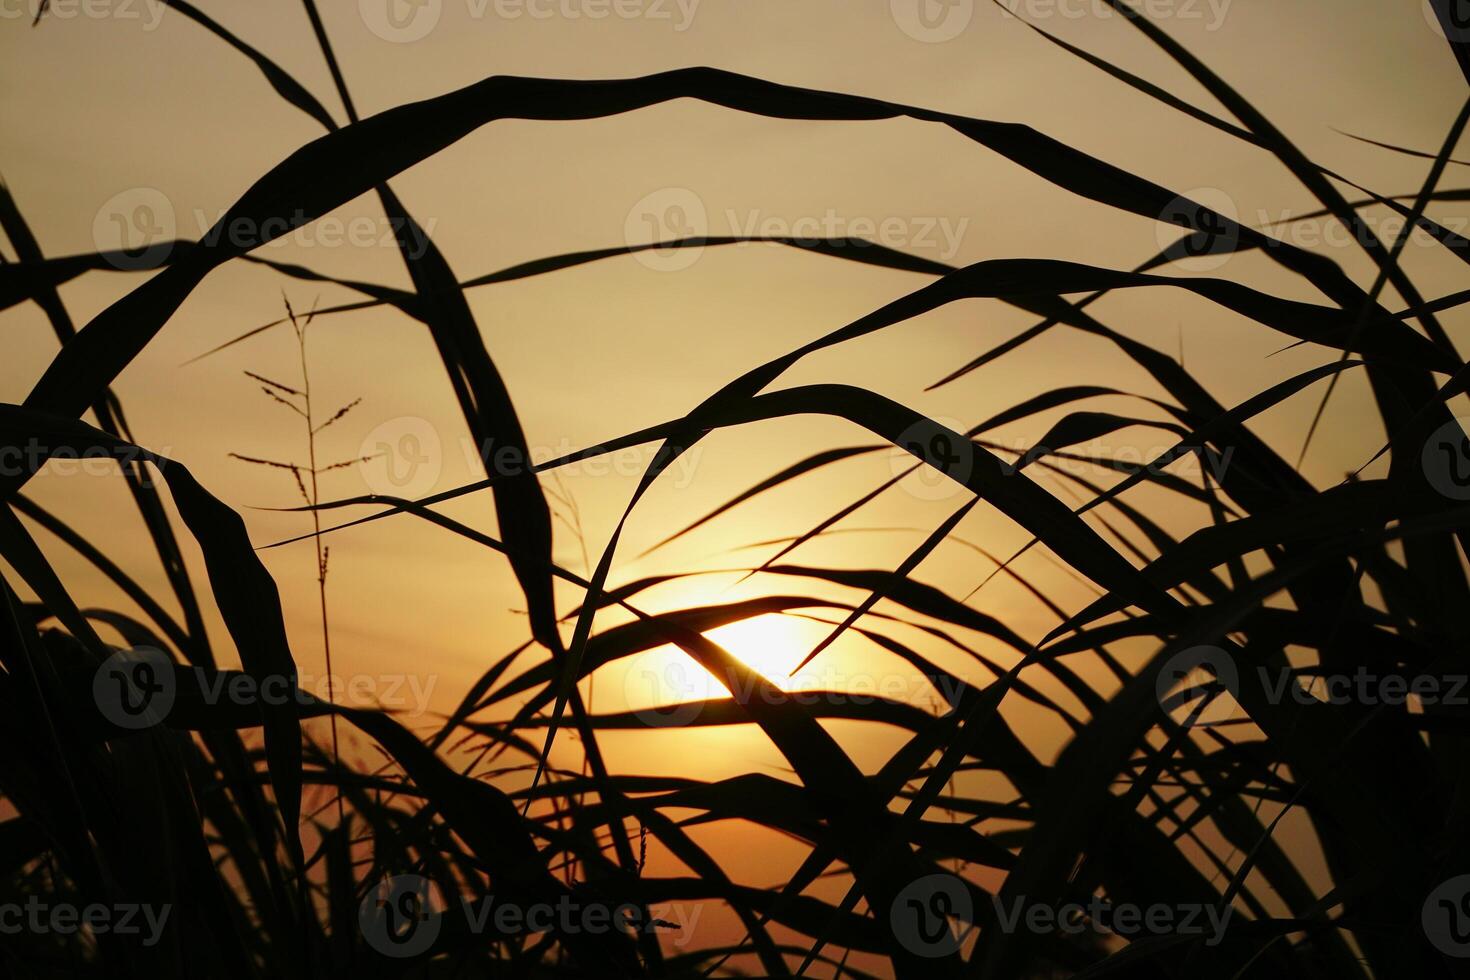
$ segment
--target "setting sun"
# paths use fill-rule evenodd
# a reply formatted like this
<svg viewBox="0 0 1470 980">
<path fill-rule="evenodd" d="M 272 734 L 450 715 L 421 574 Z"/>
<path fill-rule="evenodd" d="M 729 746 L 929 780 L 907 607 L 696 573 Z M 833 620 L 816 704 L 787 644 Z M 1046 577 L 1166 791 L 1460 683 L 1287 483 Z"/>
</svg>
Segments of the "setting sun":
<svg viewBox="0 0 1470 980">
<path fill-rule="evenodd" d="M 705 635 L 782 689 L 789 690 L 799 679 L 790 674 L 830 627 L 778 614 L 767 614 L 740 621 L 708 631 Z"/>
<path fill-rule="evenodd" d="M 830 627 L 778 614 L 763 614 L 708 630 L 706 636 L 783 690 L 815 686 L 812 671 L 821 668 L 820 660 L 792 677 L 789 672 L 805 657 Z M 653 711 L 682 703 L 727 698 L 730 693 L 716 677 L 671 643 L 650 649 L 608 668 L 609 676 L 620 677 L 623 697 L 630 710 Z"/>
</svg>

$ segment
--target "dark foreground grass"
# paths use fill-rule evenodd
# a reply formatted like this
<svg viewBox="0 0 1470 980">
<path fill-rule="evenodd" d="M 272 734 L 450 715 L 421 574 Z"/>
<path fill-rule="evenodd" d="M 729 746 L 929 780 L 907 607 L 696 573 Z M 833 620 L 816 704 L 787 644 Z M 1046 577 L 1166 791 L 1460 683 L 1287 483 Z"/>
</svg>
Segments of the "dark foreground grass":
<svg viewBox="0 0 1470 980">
<path fill-rule="evenodd" d="M 1457 118 L 1420 189 L 1379 197 L 1318 166 L 1226 83 L 1146 20 L 1128 17 L 1234 117 L 1222 120 L 1088 53 L 1062 45 L 1139 92 L 1273 154 L 1361 244 L 1378 271 L 1363 285 L 1329 259 L 1270 237 L 1028 127 L 782 85 L 704 67 L 600 82 L 500 77 L 360 120 L 312 0 L 306 6 L 348 120 L 346 126 L 279 66 L 182 0 L 170 5 L 257 65 L 275 92 L 326 130 L 259 179 L 218 223 L 288 231 L 370 191 L 395 223 L 413 291 L 343 281 L 365 298 L 315 316 L 390 304 L 427 327 L 474 440 L 529 454 L 517 414 L 466 301 L 465 290 L 629 253 L 629 246 L 558 256 L 462 282 L 386 182 L 495 119 L 587 120 L 683 97 L 780 118 L 868 120 L 903 116 L 948 127 L 1065 190 L 1135 215 L 1181 224 L 1180 241 L 1131 270 L 1019 257 L 954 268 L 872 246 L 783 240 L 783 245 L 930 276 L 926 285 L 816 341 L 739 376 L 679 418 L 523 472 L 499 474 L 427 500 L 307 498 L 329 542 L 333 521 L 425 520 L 505 556 L 523 593 L 536 664 L 513 674 L 517 651 L 489 667 L 437 734 L 411 733 L 388 715 L 300 697 L 233 705 L 206 696 L 222 679 L 296 683 L 279 597 L 235 513 L 178 464 L 136 446 L 110 386 L 210 271 L 264 243 L 217 234 L 164 249 L 153 275 L 77 331 L 56 289 L 115 256 L 44 257 L 8 190 L 0 193 L 0 223 L 19 260 L 0 267 L 3 304 L 38 303 L 63 346 L 23 404 L 0 406 L 0 445 L 116 455 L 166 571 L 171 595 L 152 597 L 122 568 L 24 494 L 27 473 L 0 477 L 0 552 L 10 569 L 0 610 L 0 718 L 8 746 L 0 765 L 0 903 L 169 911 L 156 928 L 19 929 L 0 940 L 9 969 L 30 976 L 827 976 L 1433 977 L 1470 975 L 1469 852 L 1470 760 L 1464 699 L 1293 698 L 1278 682 L 1362 676 L 1451 693 L 1466 673 L 1470 496 L 1470 444 L 1447 406 L 1470 375 L 1436 316 L 1470 297 L 1423 298 L 1398 263 L 1407 235 L 1378 240 L 1359 212 L 1384 203 L 1465 262 L 1470 243 L 1424 216 L 1430 202 L 1467 199 L 1438 185 L 1466 121 Z M 698 523 L 842 459 L 898 446 L 970 490 L 965 502 L 895 570 L 810 568 L 781 561 L 882 490 L 871 486 L 761 567 L 798 584 L 837 583 L 867 594 L 852 605 L 788 595 L 648 615 L 638 604 L 655 579 L 608 589 L 618 532 L 584 577 L 552 561 L 552 513 L 537 474 L 634 444 L 659 446 L 627 512 L 662 473 L 713 429 L 806 414 L 838 416 L 872 434 L 872 444 L 822 453 L 775 475 L 751 474 L 752 488 Z M 766 390 L 802 357 L 974 296 L 996 299 L 1034 315 L 1035 325 L 940 380 L 982 369 L 1051 329 L 1104 337 L 1157 383 L 1170 449 L 1143 468 L 1080 456 L 1074 449 L 1140 420 L 1077 407 L 1024 455 L 996 448 L 987 429 L 1119 391 L 1104 386 L 1050 389 L 961 434 L 873 392 L 837 383 Z M 671 642 L 731 690 L 689 717 L 698 726 L 756 723 L 797 778 L 659 779 L 609 771 L 597 739 L 648 717 L 589 713 L 577 685 L 596 668 Z M 1330 356 L 1322 366 L 1226 407 L 1172 356 L 1120 335 L 1086 310 L 1110 290 L 1181 288 Z M 836 635 L 854 629 L 904 659 L 944 697 L 935 713 L 880 699 L 836 707 L 787 695 L 704 635 L 714 627 L 771 612 L 822 616 Z M 1058 625 L 1038 643 L 908 575 L 982 499 L 1100 591 L 1083 610 L 1049 604 Z M 1289 397 L 1321 398 L 1349 371 L 1366 376 L 1386 435 L 1387 475 L 1316 487 L 1246 423 Z M 750 888 L 689 835 L 688 811 L 798 838 L 810 855 L 784 888 Z M 943 642 L 976 630 L 1013 649 L 1017 666 L 965 682 L 885 633 L 878 601 Z M 1321 302 L 1295 302 L 1228 280 L 1163 274 L 1178 258 L 1258 250 L 1315 288 Z M 715 901 L 739 917 L 745 936 L 736 946 L 661 944 L 657 907 L 671 900 Z M 54 535 L 130 597 L 132 612 L 81 609 L 33 540 L 35 528 Z M 877 773 L 863 773 L 820 723 L 834 715 L 898 726 L 907 742 Z M 1126 497 L 1140 483 L 1209 507 L 1214 521 L 1177 540 Z M 1038 758 L 999 711 L 1019 700 L 1073 730 L 1056 759 Z M 302 735 L 304 720 L 326 716 L 387 753 L 388 765 L 351 764 Z M 494 498 L 495 536 L 445 518 L 432 505 L 470 493 Z M 1326 882 L 1274 834 L 1286 812 L 1302 816 L 1326 859 Z M 457 904 L 492 898 L 499 907 L 580 910 L 540 922 L 466 919 Z M 219 671 L 200 608 L 218 608 L 243 670 Z M 580 774 L 547 768 L 552 742 L 570 728 L 587 760 Z M 466 744 L 495 760 L 506 779 L 473 777 L 446 761 Z M 675 856 L 688 873 L 660 879 L 644 872 L 650 846 Z M 178 534 L 190 535 L 205 557 L 207 582 L 187 574 Z M 1073 669 L 1086 656 L 1116 680 L 1105 698 Z M 1041 676 L 1064 687 L 1086 711 L 1080 717 L 1032 685 Z M 98 626 L 160 654 L 119 659 Z M 1063 479 L 1087 501 L 1070 508 L 1031 475 Z M 992 773 L 1010 790 L 980 795 L 957 775 Z M 303 788 L 321 786 L 339 803 L 303 814 Z M 834 873 L 848 893 L 839 902 L 817 897 L 813 885 Z M 1192 454 L 1207 464 L 1196 481 L 1164 466 Z M 556 607 L 555 580 L 583 590 L 575 610 Z M 1127 668 L 1112 649 L 1130 643 L 1154 652 Z M 284 276 L 336 282 L 310 270 L 268 262 Z M 598 629 L 596 613 L 617 606 L 626 623 Z M 1058 462 L 1093 463 L 1101 484 Z M 735 239 L 689 239 L 665 247 L 729 244 Z M 1124 908 L 1157 913 L 1128 923 Z"/>
</svg>

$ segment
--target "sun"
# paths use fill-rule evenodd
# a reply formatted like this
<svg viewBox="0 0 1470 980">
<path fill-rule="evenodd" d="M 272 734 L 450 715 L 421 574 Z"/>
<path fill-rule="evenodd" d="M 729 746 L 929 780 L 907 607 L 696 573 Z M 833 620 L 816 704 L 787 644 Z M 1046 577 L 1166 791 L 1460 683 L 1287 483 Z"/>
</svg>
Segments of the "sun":
<svg viewBox="0 0 1470 980">
<path fill-rule="evenodd" d="M 705 635 L 779 689 L 787 692 L 813 686 L 808 667 L 793 677 L 790 673 L 830 629 L 826 625 L 777 614 L 763 614 L 705 631 Z M 672 643 L 649 649 L 614 669 L 621 680 L 624 700 L 631 711 L 649 711 L 686 702 L 723 699 L 731 695 L 724 685 L 699 663 Z"/>
<path fill-rule="evenodd" d="M 819 640 L 821 625 L 779 614 L 763 614 L 706 631 L 706 636 L 783 690 L 790 690 L 800 678 L 789 676 L 791 671 L 810 651 Z"/>
</svg>

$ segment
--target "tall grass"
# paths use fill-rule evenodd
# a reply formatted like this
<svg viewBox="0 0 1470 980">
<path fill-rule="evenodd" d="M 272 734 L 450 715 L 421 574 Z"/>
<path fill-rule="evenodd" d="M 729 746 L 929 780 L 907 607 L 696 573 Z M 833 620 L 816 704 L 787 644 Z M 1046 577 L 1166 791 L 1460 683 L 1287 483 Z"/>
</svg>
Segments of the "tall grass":
<svg viewBox="0 0 1470 980">
<path fill-rule="evenodd" d="M 1180 240 L 1131 270 L 1023 257 L 951 267 L 873 246 L 786 240 L 788 246 L 929 276 L 927 284 L 801 348 L 740 374 L 680 417 L 524 471 L 499 472 L 424 500 L 317 495 L 314 420 L 303 387 L 264 382 L 306 418 L 313 449 L 302 491 L 319 548 L 343 525 L 418 519 L 505 556 L 525 599 L 530 639 L 486 670 L 435 734 L 411 733 L 388 714 L 311 698 L 210 699 L 216 682 L 297 683 L 278 593 L 235 514 L 179 464 L 137 446 L 108 387 L 211 271 L 265 243 L 216 233 L 175 246 L 152 275 L 76 331 L 57 288 L 110 256 L 43 256 L 8 189 L 0 194 L 0 224 L 19 260 L 0 267 L 5 304 L 37 303 L 62 345 L 24 403 L 0 406 L 0 446 L 115 455 L 168 576 L 168 603 L 23 492 L 29 472 L 1 477 L 0 553 L 8 567 L 0 619 L 3 902 L 169 908 L 156 942 L 110 929 L 6 935 L 6 965 L 19 975 L 214 976 L 871 976 L 1430 977 L 1466 975 L 1470 913 L 1452 879 L 1467 871 L 1467 709 L 1460 701 L 1293 698 L 1271 681 L 1365 675 L 1452 686 L 1464 676 L 1470 512 L 1454 493 L 1470 444 L 1447 406 L 1470 376 L 1438 317 L 1470 294 L 1424 299 L 1399 263 L 1411 228 L 1468 262 L 1470 243 L 1425 216 L 1431 203 L 1467 196 L 1439 185 L 1468 113 L 1455 120 L 1418 190 L 1355 199 L 1223 79 L 1147 20 L 1108 0 L 1234 117 L 1223 120 L 1124 70 L 1046 36 L 1149 98 L 1271 153 L 1360 243 L 1377 271 L 1360 284 L 1331 259 L 1278 240 L 1031 128 L 698 68 L 602 82 L 500 77 L 360 120 L 312 0 L 305 5 L 347 123 L 273 61 L 182 0 L 170 5 L 256 65 L 275 93 L 325 130 L 255 182 L 216 226 L 289 229 L 282 216 L 318 217 L 370 190 L 396 224 L 412 292 L 267 263 L 284 276 L 335 282 L 366 297 L 317 316 L 388 304 L 426 325 L 474 442 L 530 453 L 512 401 L 466 300 L 466 290 L 626 254 L 633 246 L 556 256 L 462 282 L 387 183 L 402 171 L 495 119 L 588 120 L 684 97 L 779 118 L 870 120 L 902 116 L 948 127 L 1056 186 L 1117 210 L 1181 225 Z M 817 568 L 781 562 L 884 489 L 853 487 L 852 500 L 760 568 L 769 575 L 860 590 L 854 604 L 785 595 L 650 614 L 639 606 L 653 579 L 611 587 L 623 524 L 662 474 L 713 430 L 806 414 L 837 417 L 871 432 L 873 444 L 816 455 L 775 475 L 751 474 L 751 489 L 668 539 L 840 460 L 897 446 L 967 489 L 966 500 L 895 569 Z M 1142 468 L 1088 456 L 1076 448 L 1141 420 L 1072 405 L 1120 393 L 1108 387 L 1051 388 L 961 433 L 871 391 L 837 382 L 769 390 L 799 360 L 964 298 L 991 297 L 1035 316 L 1035 325 L 937 382 L 982 370 L 1050 330 L 1076 330 L 1108 341 L 1166 392 L 1155 426 L 1173 446 Z M 578 685 L 595 670 L 670 643 L 730 690 L 692 716 L 700 727 L 755 723 L 791 766 L 796 778 L 659 779 L 611 770 L 598 739 L 647 718 L 589 711 Z M 1172 355 L 1121 335 L 1087 310 L 1113 289 L 1184 289 L 1299 343 L 1328 349 L 1326 363 L 1227 407 Z M 903 658 L 942 698 L 934 712 L 879 698 L 862 704 L 794 698 L 705 635 L 717 627 L 772 612 L 811 616 L 832 628 L 808 659 L 851 630 Z M 996 556 L 1056 617 L 1039 641 L 910 575 L 982 499 L 1099 591 L 1085 609 L 1066 609 Z M 1268 446 L 1246 423 L 1289 398 L 1321 398 L 1347 373 L 1365 375 L 1386 434 L 1387 475 L 1316 487 L 1297 471 L 1302 447 Z M 552 560 L 553 516 L 538 475 L 580 460 L 647 443 L 658 448 L 610 539 L 582 574 Z M 749 887 L 691 836 L 688 812 L 798 839 L 808 856 L 783 888 Z M 1305 303 L 1223 279 L 1165 274 L 1182 257 L 1258 250 L 1322 297 Z M 1008 911 L 1086 905 L 1094 898 L 1172 913 L 1102 938 L 1092 928 L 1018 927 Z M 718 902 L 740 920 L 742 941 L 672 949 L 660 940 L 660 902 Z M 457 899 L 615 913 L 618 927 L 471 925 L 443 909 Z M 36 528 L 55 536 L 126 594 L 134 612 L 81 608 L 34 541 Z M 877 772 L 864 772 L 821 723 L 834 716 L 897 726 L 906 742 Z M 1179 539 L 1126 496 L 1139 484 L 1207 507 L 1214 520 Z M 324 716 L 354 727 L 392 761 L 375 769 L 303 739 L 302 721 Z M 1000 711 L 1020 703 L 1071 731 L 1056 758 L 1040 757 Z M 974 654 L 977 671 L 960 678 L 896 638 L 895 621 Z M 1070 411 L 1024 454 L 1000 448 L 988 430 L 1064 406 Z M 1325 882 L 1274 832 L 1288 813 L 1303 815 L 1327 864 Z M 446 499 L 489 495 L 499 531 L 492 537 L 434 509 Z M 200 609 L 217 606 L 243 669 L 219 670 Z M 1382 203 L 1409 219 L 1403 235 L 1380 241 L 1359 212 Z M 586 761 L 582 773 L 549 766 L 561 730 L 574 730 Z M 975 631 L 1015 652 L 1009 669 L 969 649 Z M 190 534 L 205 558 L 206 583 L 186 571 L 177 534 Z M 688 873 L 659 879 L 646 871 L 650 847 L 674 856 Z M 339 807 L 302 814 L 304 786 L 333 792 Z M 1071 508 L 1032 477 L 1041 471 L 1086 501 Z M 137 725 L 134 709 L 167 691 L 159 723 Z M 1076 669 L 1087 657 L 1110 673 L 1106 695 Z M 97 629 L 102 626 L 159 655 L 119 652 Z M 1205 463 L 1197 480 L 1166 469 L 1191 454 Z M 582 591 L 575 609 L 557 606 L 555 581 Z M 813 887 L 834 874 L 847 894 L 833 902 Z M 1183 927 L 1183 914 L 1223 923 L 1215 934 Z M 1080 716 L 1044 692 L 1054 683 L 1077 700 Z M 664 247 L 728 244 L 736 239 L 686 239 Z M 324 630 L 326 551 L 318 559 Z M 1116 647 L 1152 651 L 1126 664 Z"/>
</svg>

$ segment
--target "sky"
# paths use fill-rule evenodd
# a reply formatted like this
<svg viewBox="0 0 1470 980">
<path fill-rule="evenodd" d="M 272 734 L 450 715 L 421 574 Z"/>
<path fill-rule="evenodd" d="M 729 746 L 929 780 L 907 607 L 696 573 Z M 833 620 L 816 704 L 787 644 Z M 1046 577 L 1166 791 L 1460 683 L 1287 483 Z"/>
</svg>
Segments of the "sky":
<svg viewBox="0 0 1470 980">
<path fill-rule="evenodd" d="M 596 80 L 704 64 L 781 82 L 1024 124 L 1341 262 L 1360 282 L 1372 281 L 1364 257 L 1331 222 L 1288 223 L 1315 202 L 1269 155 L 1179 115 L 1047 43 L 1027 21 L 1217 113 L 1220 106 L 1119 17 L 1091 0 L 908 2 L 648 0 L 351 0 L 322 6 L 325 25 L 362 116 L 452 90 L 493 74 Z M 908 120 L 841 122 L 774 121 L 683 99 L 611 118 L 576 122 L 495 121 L 391 182 L 463 279 L 545 256 L 688 234 L 826 234 L 862 236 L 956 266 L 994 258 L 1055 258 L 1128 269 L 1177 236 L 1166 224 L 1112 211 L 1048 184 L 944 127 Z M 201 234 L 258 177 L 321 130 L 277 97 L 254 66 L 184 16 L 148 0 L 57 1 L 34 29 L 28 0 L 5 0 L 0 30 L 0 172 L 48 256 Z M 509 386 L 535 458 L 547 458 L 680 415 L 735 376 L 926 284 L 928 278 L 760 244 L 618 258 L 468 294 L 488 348 Z M 1465 82 L 1424 6 L 1343 0 L 1150 0 L 1147 13 L 1267 114 L 1311 159 L 1383 194 L 1417 191 L 1429 162 L 1363 144 L 1345 133 L 1433 152 L 1460 107 Z M 301 458 L 300 422 L 261 392 L 246 370 L 292 385 L 301 379 L 295 338 L 280 326 L 198 362 L 190 359 L 282 314 L 352 300 L 357 294 L 236 261 L 213 273 L 115 384 L 140 443 L 179 461 L 243 516 L 260 546 L 310 530 L 304 515 L 268 511 L 297 502 L 291 476 L 230 457 Z M 478 674 L 527 639 L 520 598 L 504 562 L 484 549 L 403 517 L 332 535 L 329 592 L 337 673 L 363 678 L 369 694 L 407 698 L 414 721 L 451 708 Z M 832 419 L 798 418 L 714 434 L 657 483 L 628 524 L 612 583 L 654 574 L 751 567 L 775 549 L 742 547 L 799 533 L 902 469 L 904 458 L 887 451 L 840 464 L 725 515 L 666 548 L 642 552 L 768 474 L 821 449 L 871 443 L 867 434 Z M 318 406 L 359 403 L 320 437 L 323 460 L 385 455 L 323 476 L 322 497 L 445 489 L 475 478 L 475 453 L 425 329 L 382 307 L 313 321 L 307 357 Z M 1062 330 L 934 392 L 925 388 L 1031 323 L 1027 316 L 993 301 L 964 301 L 802 362 L 777 384 L 838 382 L 869 387 L 961 430 L 1049 387 L 1094 383 L 1156 397 L 1152 382 L 1107 343 Z M 1110 295 L 1093 312 L 1122 333 L 1177 355 L 1226 406 L 1336 355 L 1309 345 L 1280 353 L 1282 338 L 1179 290 L 1145 289 Z M 826 536 L 793 553 L 798 564 L 891 569 L 965 498 L 956 486 L 915 475 L 840 526 L 875 530 Z M 256 254 L 335 276 L 408 287 L 376 198 L 367 195 Z M 160 595 L 165 583 L 118 477 L 44 472 L 27 489 Z M 632 451 L 560 473 L 556 559 L 579 574 L 596 561 L 649 456 Z M 200 0 L 208 14 L 277 62 L 345 120 L 302 7 L 282 0 L 230 5 Z M 974 549 L 1009 555 L 1027 536 L 992 510 L 977 508 L 916 576 L 961 599 L 995 568 Z M 1382 442 L 1364 384 L 1346 377 L 1303 471 L 1321 485 L 1361 465 Z M 261 552 L 281 589 L 302 674 L 323 675 L 310 542 Z M 9 355 L 0 365 L 0 398 L 20 402 L 57 350 L 41 310 L 27 303 L 0 313 Z M 784 592 L 858 598 L 855 591 L 766 576 L 710 575 L 681 580 L 645 596 L 650 611 Z M 683 734 L 682 749 L 710 776 L 782 769 L 780 756 L 750 731 Z M 822 626 L 785 617 L 725 634 L 735 652 L 775 674 L 823 636 Z M 680 676 L 667 649 L 597 678 L 595 707 L 613 711 Z M 1036 640 L 1055 618 L 1018 583 L 997 577 L 967 601 Z M 1175 271 L 1231 278 L 1292 299 L 1322 299 L 1261 255 L 1240 255 Z M 906 678 L 905 668 L 849 635 L 813 666 L 823 681 Z M 61 290 L 79 325 L 143 280 L 136 272 L 90 272 Z M 1320 388 L 1258 418 L 1253 430 L 1295 458 Z M 1095 594 L 1038 548 L 1015 567 L 1069 609 Z M 84 604 L 127 608 L 127 602 L 50 538 L 41 542 Z M 1428 297 L 1458 289 L 1454 259 L 1414 239 L 1404 263 Z M 1095 447 L 1115 454 L 1159 452 L 1162 434 L 1137 428 Z M 649 733 L 613 740 L 612 768 L 646 768 Z M 873 767 L 897 744 L 881 733 L 845 732 L 843 741 Z M 475 495 L 444 511 L 487 532 L 495 529 L 490 501 Z M 1062 412 L 995 430 L 998 441 L 1023 448 Z M 1063 736 L 1019 708 L 1015 718 L 1046 754 Z M 1182 533 L 1209 516 L 1170 503 L 1162 523 Z M 1468 224 L 1461 202 L 1429 210 L 1454 231 Z M 963 652 L 934 649 L 946 667 L 976 673 Z M 1139 401 L 1117 398 L 1098 406 L 1158 417 Z M 983 639 L 976 647 L 1008 664 L 1009 654 Z M 1459 310 L 1443 318 L 1453 337 L 1466 319 Z"/>
</svg>

